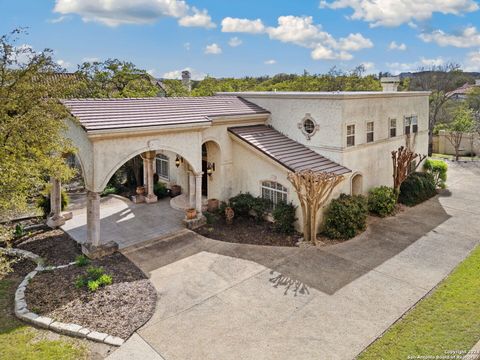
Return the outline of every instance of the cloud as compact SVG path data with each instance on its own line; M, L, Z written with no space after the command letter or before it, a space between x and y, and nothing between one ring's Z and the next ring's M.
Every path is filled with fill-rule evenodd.
M242 33L259 34L264 33L265 29L263 22L259 19L253 20L227 17L222 20L221 26L222 24L222 32L230 33L231 32Z
M394 41L393 41L389 44L388 49L391 50L405 51L407 48L406 44L402 43L398 44Z
M464 64L464 71L480 72L480 49L479 51L471 52L468 54L466 60Z
M48 23L50 23L54 24L63 22L68 20L72 17L63 15L56 18L50 19L47 20Z
M186 70L190 71L192 80L194 80L199 81L204 79L207 75L207 74L198 71L189 67L187 67L183 69L170 71L163 74L163 78L168 79L181 79L182 71L186 71Z
M372 74L377 72L376 69L375 64L372 62L364 62L361 64L364 68L366 73L368 74Z
M55 62L60 66L64 68L70 68L72 64L71 63L66 61L62 59L60 59Z
M422 68L431 68L436 66L440 66L445 64L445 60L441 57L435 58L427 58L421 57L419 60L411 63L399 63L401 62L388 63L386 64L390 72L394 73L409 72L413 72L417 71Z
M183 43L185 44L183 45L186 50L189 51L190 51L191 47L191 43L189 42L185 42L187 43Z
M242 40L237 37L232 37L229 41L229 43L228 41L229 46L233 47L237 47L240 46L243 42Z
M221 48L218 44L214 43L211 44L206 46L204 52L206 54L208 54L217 55L222 53L222 49Z
M435 12L446 14L460 15L469 12L477 11L479 7L475 0L427 0L423 1L401 0L336 0L330 1L322 0L319 7L333 9L350 8L354 11L349 18L353 20L362 20L370 23L370 27L383 26L394 27L405 23L409 23L414 20L419 21L430 19Z
M181 18L178 20L179 25L186 27L196 27L211 28L215 28L216 24L212 22L212 20L210 16L206 10L199 10L194 7L192 9L193 13L192 15L188 15Z
M418 36L424 41L428 43L433 42L442 47L451 46L461 48L477 47L480 46L480 34L474 26L471 26L466 28L461 32L457 34L450 34L446 33L441 30L436 30L430 33L423 33Z
M101 60L97 57L93 56L91 57L84 57L82 60L82 62L87 62L91 63L98 62Z
M267 60L263 63L267 65L272 65L276 64L277 61L273 59L269 59L271 60Z
M351 52L373 47L372 41L364 37L360 33L350 34L344 38L336 39L327 32L323 31L321 25L314 24L312 16L307 16L299 17L290 15L288 16L279 16L277 27L266 27L259 19L255 20L226 18L222 21L222 31L227 32L245 32L257 34L267 34L271 39L311 49L311 57L316 60L349 60L353 58Z
M164 17L169 17L178 18L181 26L191 26L210 27L214 26L206 10L199 10L195 7L191 7L183 0L139 0L135 1L127 0L56 0L55 6L53 11L62 15L75 14L79 15L84 22L96 22L113 27L125 24L151 24Z

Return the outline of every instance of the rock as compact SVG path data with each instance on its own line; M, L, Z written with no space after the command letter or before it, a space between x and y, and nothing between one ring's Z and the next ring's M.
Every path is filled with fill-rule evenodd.
M105 333L95 332L97 331L92 331L86 336L87 338L88 339L99 342L103 342L109 335Z
M107 336L104 341L105 344L116 346L121 346L124 342L124 340L118 337L111 336Z

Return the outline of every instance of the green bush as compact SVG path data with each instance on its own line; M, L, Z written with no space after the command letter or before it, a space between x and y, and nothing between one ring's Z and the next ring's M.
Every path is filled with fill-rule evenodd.
M387 186L379 186L381 187L374 188L369 191L368 200L368 207L369 211L382 217L390 215L394 212L396 203L396 195L394 189Z
M252 216L258 221L262 221L266 213L270 206L270 202L267 200L260 197L255 197L248 193L242 193L229 199L229 203L235 213L235 217L247 217Z
M100 195L102 197L104 197L113 194L118 194L120 193L120 189L116 187L111 185L107 185L107 186L102 192Z
M446 186L447 175L448 165L445 161L436 159L427 159L423 164L424 170L432 174L434 178L436 187L444 189Z
M42 211L44 216L46 217L51 212L50 201L50 196L48 195L40 195L37 200L37 207L39 207ZM69 199L68 194L63 190L61 192L61 208L62 212L64 210L67 205L68 207Z
M297 219L296 216L296 209L298 208L291 203L279 202L275 207L272 214L274 221L274 227L277 232L288 234L293 234L295 231L295 227L294 225Z
M354 237L360 232L366 230L366 222L368 214L368 208L366 198L360 195L355 196L343 194L341 194L339 198L332 200L327 209L325 214L324 227L323 232L327 237L337 239L348 239Z
M409 175L406 180L402 183L398 200L399 202L408 206L413 206L418 204L436 195L436 189L434 176L430 173L415 172Z
M90 264L90 262L89 258L84 255L78 255L75 260L75 264L79 267L83 267Z
M165 183L161 182L156 182L154 185L154 194L160 199L164 198L168 196L168 190Z
M78 288L82 288L85 287L89 290L93 292L104 286L111 285L113 281L112 277L104 273L104 269L101 267L89 267L87 270L85 275L78 276L75 282L75 286Z

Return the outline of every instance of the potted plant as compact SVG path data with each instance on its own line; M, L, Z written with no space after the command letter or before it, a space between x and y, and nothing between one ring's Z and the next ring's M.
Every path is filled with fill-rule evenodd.
M192 220L196 218L197 216L197 212L195 208L190 208L186 210L186 216L187 220Z
M136 190L136 194L139 195L144 195L145 193L145 187L143 186L137 186Z
M175 197L181 194L181 186L179 185L173 185L172 184L170 193L171 197Z
M217 199L209 199L208 202L207 206L208 212L210 212L212 213L218 210L219 206L219 200Z

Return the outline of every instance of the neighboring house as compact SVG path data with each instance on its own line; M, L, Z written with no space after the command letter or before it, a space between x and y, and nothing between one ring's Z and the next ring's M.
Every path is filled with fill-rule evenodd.
M305 169L342 174L345 178L332 197L341 194L365 194L373 187L381 185L392 186L392 167L391 152L408 143L417 152L426 154L428 150L428 119L429 109L428 92L259 92L223 93L213 97L73 100L64 100L64 104L79 122L69 121L68 136L77 147L88 196L89 230L89 243L99 243L99 196L113 174L128 160L140 154L144 159L147 191L146 202L156 201L153 191L153 174L157 173L161 179L170 185L177 184L182 187L187 205L201 211L206 197L225 201L241 192L246 192L269 199L274 203L285 201L299 205L297 196L287 177L287 173ZM301 212L298 208L298 230L302 230Z
M448 95L446 96L453 100L464 100L467 98L468 94L471 90L475 88L480 87L480 79L476 79L474 84L465 83L464 85L446 94Z

